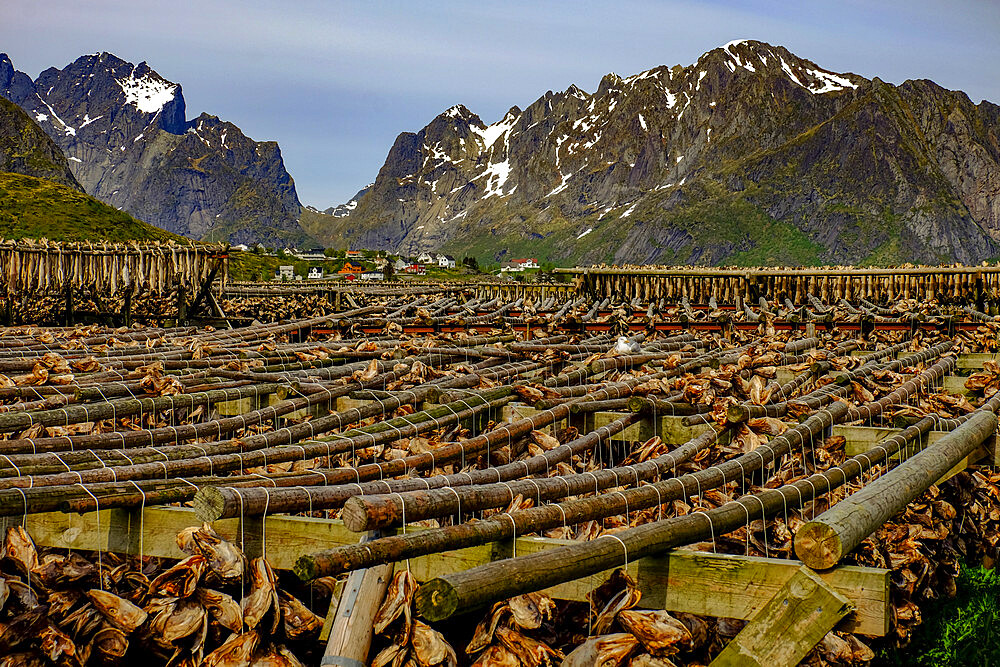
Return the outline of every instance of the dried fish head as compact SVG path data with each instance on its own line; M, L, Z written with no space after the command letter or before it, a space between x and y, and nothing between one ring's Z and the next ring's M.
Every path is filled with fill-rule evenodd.
M394 576L390 583L388 592L385 600L377 612L374 619L374 628L376 633L382 633L398 618L402 615L404 619L405 634L409 635L411 626L413 597L416 589L416 582L409 570L400 570Z
M268 632L272 634L276 631L280 622L280 611L276 587L276 578L272 569L264 558L258 557L253 560L250 565L252 591L241 602L244 623L248 629L256 629L267 613L273 610L273 620Z
M91 640L91 657L98 657L97 664L106 665L115 664L125 657L129 647L129 642L125 632L116 627L106 626L96 632Z
M243 615L239 604L228 594L211 589L199 587L195 593L196 599L207 609L211 616L223 627L233 632L239 632L243 625Z
M14 562L24 574L28 575L38 567L38 557L36 548L31 538L22 526L11 526L7 531L4 549L4 557Z
M289 640L304 640L318 634L323 624L323 620L296 598L289 594L282 591L278 594L285 635Z
M284 646L272 644L261 654L250 663L250 667L302 667L302 663L295 657L293 653Z
M672 655L678 652L678 644L688 644L691 640L691 636L686 626L667 612L662 610L626 610L618 613L618 621L622 627L632 633L650 653L657 655Z
M126 633L130 633L145 622L148 616L147 612L129 601L110 592L98 589L92 589L86 593L92 604L113 624Z
M419 620L414 622L412 638L412 649L417 661L421 667L430 667L438 665L444 665L451 667L457 667L457 657L453 649L444 638L442 634Z
M225 642L205 657L203 663L204 667L245 667L250 664L252 655L260 641L260 635L252 630L243 634L234 634Z
M509 599L508 604L512 612L514 622L523 629L538 629L544 621L552 620L552 613L555 608L555 602L546 593L532 592Z
M185 598L193 594L200 580L207 562L204 556L195 554L179 562L152 580L149 585L148 594L169 597Z
M180 532L176 540L179 548L186 553L203 555L206 560L209 569L224 580L236 579L242 576L245 568L246 558L240 549L217 534L208 522L197 528L190 528Z
M38 576L45 587L50 589L68 584L79 582L84 579L96 578L97 570L95 565L76 552L71 552L67 555L49 553L44 555L39 565L34 569L33 574Z
M566 656L561 667L620 667L640 646L639 640L629 633L617 633L591 638L579 646Z

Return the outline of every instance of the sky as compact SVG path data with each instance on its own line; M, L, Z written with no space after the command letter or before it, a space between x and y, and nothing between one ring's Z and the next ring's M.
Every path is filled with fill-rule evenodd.
M182 84L189 119L205 111L234 123L255 140L277 140L302 202L320 208L347 201L356 191L374 179L398 133L419 130L452 104L463 103L488 124L499 120L511 106L525 107L548 90L563 90L573 83L592 93L605 73L632 74L660 65L691 64L703 53L734 39L756 39L781 46L828 69L896 82L927 77L948 88L966 91L975 103L985 99L1000 104L1000 3L995 0L843 0L836 2L788 1L672 0L453 2L342 1L163 0L0 0L0 52L7 52L16 67L34 77L47 67L63 67L83 54L107 51L133 63L145 61L164 78Z

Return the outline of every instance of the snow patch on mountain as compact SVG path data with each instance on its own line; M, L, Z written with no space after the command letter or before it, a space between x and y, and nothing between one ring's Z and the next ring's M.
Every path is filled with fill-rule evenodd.
M174 99L177 86L169 83L157 77L146 74L136 78L133 71L128 77L115 79L123 91L127 104L133 104L140 112L154 114L160 111L166 104Z

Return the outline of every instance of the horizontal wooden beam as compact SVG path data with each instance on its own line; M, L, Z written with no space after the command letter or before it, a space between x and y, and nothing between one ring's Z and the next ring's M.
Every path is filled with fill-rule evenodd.
M971 353L958 356L956 368L963 369L979 370L984 368L985 361L992 361L1000 363L1000 354L982 353Z
M749 619L779 590L801 564L797 561L714 554L679 550L629 563L629 572L637 578L645 605L676 611L744 619ZM31 514L25 525L37 545L90 551L99 550L179 559L183 557L174 540L178 531L200 523L192 509L179 507L150 507L141 512L113 509L81 515L58 513ZM215 530L224 538L242 546L249 556L266 555L274 568L289 570L301 555L358 542L361 536L346 529L339 520L278 515L264 518L225 519L212 523ZM819 575L854 604L857 610L844 621L843 627L862 634L881 635L888 631L888 570L841 566ZM521 555L566 545L572 541L537 537L521 537L516 540L494 543L411 559L396 566L409 568L419 582L516 554ZM548 592L557 599L581 600L611 573L605 572L550 588ZM18 518L5 518L3 528L19 522ZM417 526L407 526L406 531L422 530Z
M832 429L832 435L840 435L846 437L845 452L848 457L864 453L877 445L880 441L898 434L902 429L879 427L872 427L845 425L834 425ZM1000 464L1000 454L998 450L996 438L986 443L960 462L941 478L936 484L940 484L972 465L981 464L996 466ZM915 452L935 443L949 433L949 431L930 431L920 439ZM893 457L893 462L898 457Z
M592 268L582 267L564 268L558 267L554 269L555 273L598 276L603 275L668 276L691 278L724 277L741 277L750 278L780 276L823 276L827 277L848 276L892 276L915 275L958 275L962 274L981 275L1000 275L1000 267L962 266L964 267L921 267L906 269L852 269L832 268L798 269L769 268L764 270L727 269L700 267L685 267L658 269L649 267L635 269L615 268Z

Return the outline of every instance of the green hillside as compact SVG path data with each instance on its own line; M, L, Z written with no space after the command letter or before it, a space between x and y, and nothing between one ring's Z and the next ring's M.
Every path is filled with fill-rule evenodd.
M121 241L134 240L188 240L140 221L89 196L65 186L39 178L0 171L0 237L9 239L26 238L43 238L68 241L93 240Z

